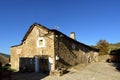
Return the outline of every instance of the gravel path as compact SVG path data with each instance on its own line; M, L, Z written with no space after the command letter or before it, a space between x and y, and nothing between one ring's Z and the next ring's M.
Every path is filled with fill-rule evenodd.
M72 70L68 73L60 77L56 76L49 76L42 79L43 80L120 80L120 71L115 68L119 66L118 65L111 63L102 62L98 62L96 63L92 63L82 69L70 69Z

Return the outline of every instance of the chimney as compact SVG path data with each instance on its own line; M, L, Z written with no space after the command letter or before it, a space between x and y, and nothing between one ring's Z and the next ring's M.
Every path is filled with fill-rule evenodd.
M75 40L76 40L75 32L71 32L70 37L71 38Z

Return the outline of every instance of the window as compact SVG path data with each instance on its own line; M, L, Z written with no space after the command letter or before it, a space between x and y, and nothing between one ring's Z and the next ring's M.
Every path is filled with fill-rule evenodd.
M39 45L42 46L43 44L43 40L39 40Z
M45 39L43 37L39 37L37 41L37 47L45 47Z
M75 49L76 48L75 44L72 44L72 49Z

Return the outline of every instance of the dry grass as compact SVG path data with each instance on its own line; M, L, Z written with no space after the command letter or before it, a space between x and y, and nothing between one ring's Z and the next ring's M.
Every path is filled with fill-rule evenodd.
M2 62L3 66L8 63L9 63L9 58L1 54L0 55L0 62Z

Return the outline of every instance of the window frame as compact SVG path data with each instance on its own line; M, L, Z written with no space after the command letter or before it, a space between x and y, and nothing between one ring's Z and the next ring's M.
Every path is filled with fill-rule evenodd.
M43 37L39 37L37 40L37 46L38 48L45 47L45 39ZM40 45L40 41L43 41L42 45Z

